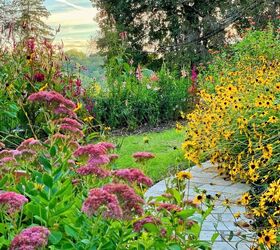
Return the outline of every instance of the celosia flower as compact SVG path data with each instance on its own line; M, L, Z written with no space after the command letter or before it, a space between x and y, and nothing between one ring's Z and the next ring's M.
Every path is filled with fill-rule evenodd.
M60 94L54 91L42 91L35 93L31 94L28 98L29 101L34 102L38 101L39 102L46 102L53 105L54 103L57 107L60 103L61 104L70 109L73 109L77 106L71 100L67 99Z
M155 155L149 152L137 152L133 154L133 159L134 157L136 161L142 161L154 158L155 156Z
M142 205L144 204L144 200L136 194L134 190L127 185L125 184L108 184L103 187L103 189L112 194L118 195L117 196L121 207L123 211L126 218L130 218L132 214L142 215L143 214L143 210Z
M20 210L25 203L28 202L28 199L24 196L20 194L13 192L2 192L4 193L0 193L0 205L5 208L7 208L7 212L10 214L14 213Z
M89 216L95 215L99 212L102 212L103 217L108 218L121 218L122 216L122 210L120 206L116 195L110 193L103 189L97 188L90 190L88 197L84 202L82 207L82 211L86 213Z
M74 153L74 156L76 157L85 156L83 155L90 156L95 156L102 155L106 154L106 148L104 146L95 144L87 144L89 145L82 146L77 149Z
M151 186L153 183L153 182L149 177L145 176L143 172L141 170L132 168L130 169L122 169L114 171L113 174L118 177L133 183L134 182L138 184L143 184L147 186Z
M25 229L18 235L13 239L10 248L10 250L38 250L43 248L47 246L48 242L48 236L50 235L50 231L46 228L41 226L34 226L29 228Z
M160 220L152 216L148 216L144 218L137 221L133 224L133 228L135 232L140 232L143 228L144 225L150 223L150 224L159 225L161 224Z
M101 178L104 178L109 176L110 174L110 172L98 166L94 165L89 165L83 166L81 167L76 170L77 173L84 176L89 175L95 175Z

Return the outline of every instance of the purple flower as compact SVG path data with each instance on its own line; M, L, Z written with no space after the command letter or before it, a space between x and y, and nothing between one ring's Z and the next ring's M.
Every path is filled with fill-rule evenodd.
M110 193L103 189L97 188L90 190L88 197L84 202L82 207L82 211L86 213L89 216L95 215L103 209L102 216L106 218L121 218L122 216L122 210L120 206L116 195Z
M153 182L149 177L145 176L143 172L141 170L137 169L136 169L130 168L132 169L122 169L114 171L113 174L118 177L133 183L134 182L136 182L138 184L143 184L147 186L151 186L153 183Z
M28 199L24 196L20 194L13 192L2 192L4 193L0 193L0 205L7 209L8 214L12 214L20 210L25 203L28 202Z
M48 236L50 235L50 231L46 228L41 226L34 226L29 228L25 229L18 235L13 239L10 248L10 250L36 250L41 249L47 246L48 242Z
M115 194L118 198L121 207L123 211L126 218L131 218L132 214L142 215L143 213L143 208L144 200L136 194L134 190L127 185L125 184L119 184L113 183L115 184L108 184L103 187L103 189L112 194Z

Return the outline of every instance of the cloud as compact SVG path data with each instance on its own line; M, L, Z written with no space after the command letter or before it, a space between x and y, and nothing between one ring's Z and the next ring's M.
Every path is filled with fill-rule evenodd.
M61 25L75 25L95 23L94 19L97 13L97 9L91 8L83 8L83 10L74 9L69 11L53 13L48 19L47 22L50 25L54 25L56 26L60 24Z
M76 9L81 10L88 9L83 7L82 7L78 5L71 3L65 0L55 0L58 2L63 3Z

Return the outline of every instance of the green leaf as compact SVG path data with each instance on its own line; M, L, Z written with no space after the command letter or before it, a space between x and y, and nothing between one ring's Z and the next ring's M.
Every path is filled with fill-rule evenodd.
M179 191L175 189L172 189L171 192L173 195L175 199L178 204L181 202L181 195Z
M158 233L159 231L159 230L155 224L151 223L145 223L143 227L149 232Z
M57 156L56 155L57 151L57 147L55 145L50 148L50 153L51 157Z
M47 174L44 174L43 177L43 182L47 187L52 188L53 185L53 181L52 177Z
M181 217L182 219L186 219L191 216L195 213L196 209L192 208L188 208L190 209L186 209L179 212L177 212L177 215Z
M59 243L61 241L62 237L62 233L58 231L52 231L49 237L50 242L55 245Z
M37 215L36 215L33 217L45 225L47 225L47 222L41 217Z
M202 218L204 221L206 219L209 214L210 214L213 209L213 206L209 206L207 210L205 211L204 212Z
M40 164L42 164L45 170L47 171L51 171L51 165L49 160L45 157L41 155L42 156L39 156L38 160Z
M230 231L230 234L228 238L228 241L231 241L234 235L233 231Z
M67 225L65 225L64 228L67 235L72 237L76 239L77 239L77 233L75 229Z
M183 248L179 247L181 246L177 244L173 244L167 247L169 248L167 249L172 250L180 250Z
M5 230L6 230L6 226L5 223L0 223L0 233L3 234L4 234Z
M217 232L213 234L211 238L211 242L214 243L218 237L219 235L219 233Z
M196 223L190 228L189 232L195 236L197 238L198 238L200 233L200 229L201 229L199 224L197 223Z
M0 188L2 189L5 185L8 179L8 177L6 174L0 181Z

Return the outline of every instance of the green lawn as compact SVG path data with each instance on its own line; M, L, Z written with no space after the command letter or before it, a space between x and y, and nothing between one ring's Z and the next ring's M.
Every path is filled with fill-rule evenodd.
M121 168L138 167L140 163L135 163L134 159L132 158L132 154L139 151L147 151L155 154L157 156L153 159L149 160L146 167L147 173L155 182L160 180L169 175L179 170L187 168L188 162L184 160L183 153L181 149L181 145L184 140L184 135L182 132L178 132L174 129L170 129L165 131L157 132L147 133L140 135L135 135L119 137L114 137L113 140L118 146L116 150L120 157L116 162L116 167ZM148 143L144 143L145 139L146 138L150 139Z

